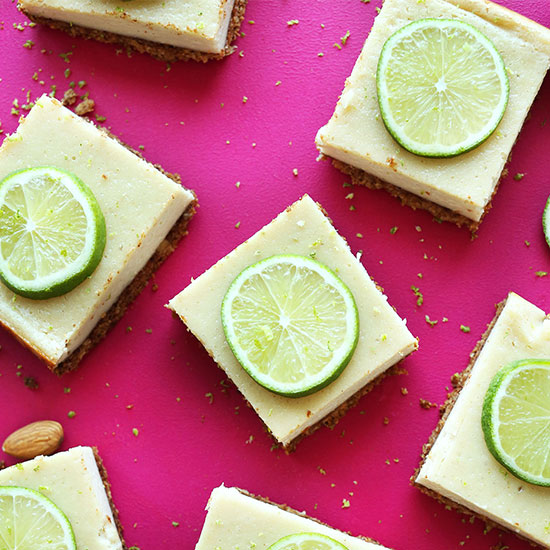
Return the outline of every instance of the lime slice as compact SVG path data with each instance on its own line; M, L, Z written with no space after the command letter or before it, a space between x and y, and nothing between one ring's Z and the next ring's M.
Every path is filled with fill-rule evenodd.
M0 549L5 550L76 550L76 544L74 534L70 522L62 511L49 499L38 492L30 489L19 487L5 487L0 487Z
M550 361L528 359L515 362L502 368L495 376L491 382L484 401L482 416L482 426L488 448L495 458L508 470L520 479L536 485L550 486Z
M378 101L384 124L395 140L408 151L418 155L432 157L451 157L471 150L487 139L495 130L502 118L508 102L509 84L504 62L492 42L471 25L457 20L441 19L421 19L401 28L386 41L379 59L377 74Z
M548 197L546 205L543 214L542 222L544 234L548 246L550 246L550 197Z
M229 288L222 303L222 322L227 341L238 361L254 380L270 391L289 397L300 397L317 391L335 380L341 373L350 360L357 344L359 331L358 311L352 293L337 275L322 264L306 257L295 255L276 255L250 266L238 275Z
M284 537L268 548L268 550L348 550L346 546L327 536L315 533L300 533L287 536Z
M15 293L29 298L44 299L67 293L78 285L93 272L102 257L106 239L106 229L103 214L92 192L82 181L72 174L53 167L37 167L12 173L0 182L0 279Z

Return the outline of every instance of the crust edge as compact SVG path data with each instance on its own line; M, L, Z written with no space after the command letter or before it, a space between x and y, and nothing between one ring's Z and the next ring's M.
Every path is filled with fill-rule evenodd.
M81 361L85 356L89 352L104 339L109 331L124 315L133 302L137 299L157 270L172 253L181 239L188 234L187 227L196 210L197 202L195 198L190 204L171 229L168 234L145 265L137 274L132 281L128 284L114 304L106 311L80 346L73 351L70 356L57 365L47 365L56 375L60 376L78 368Z
M407 206L415 210L419 209L427 211L439 220L451 222L459 227L466 226L474 236L485 216L491 208L493 199L497 191L500 184L507 174L507 168L504 169L489 201L485 207L484 211L479 221L475 221L449 209L423 198L372 175L360 169L330 157L325 157L331 159L334 167L350 177L354 185L360 185L365 186L371 189L383 189L395 198L399 199L402 205Z
M119 518L119 512L113 501L111 489L111 484L108 479L107 471L99 454L97 447L93 446L92 448L94 456L100 475L109 503L113 516L116 528L122 544L123 550L127 550L127 546L123 534L123 528Z

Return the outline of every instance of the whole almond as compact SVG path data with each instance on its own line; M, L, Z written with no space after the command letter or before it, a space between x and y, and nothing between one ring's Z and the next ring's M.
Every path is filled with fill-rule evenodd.
M25 426L14 432L6 438L1 449L6 453L20 459L31 459L41 455L49 455L55 452L62 443L64 435L62 425L55 421L46 420L32 423Z

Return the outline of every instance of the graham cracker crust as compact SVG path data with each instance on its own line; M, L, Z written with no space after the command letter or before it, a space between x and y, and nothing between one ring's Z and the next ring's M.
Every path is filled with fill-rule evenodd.
M308 515L304 512L298 511L285 504L281 504L275 503L268 499L268 498L253 494L241 488L235 487L239 492L254 499L268 504L276 507L284 511L292 513L299 516L310 520L320 525L333 529L335 528L319 520ZM350 536L352 536L356 538L375 545L382 546L379 542L373 539L363 536L357 536L353 535L349 532L345 532Z
M274 437L269 428L261 419L264 428L274 442L273 448L282 448L287 455L295 452L297 444L303 439L317 431L323 426L327 428L332 429L336 426L341 418L345 416L347 412L358 404L361 398L372 390L386 378L390 376L406 374L407 372L400 364L406 357L418 349L416 348L395 364L381 373L351 396L344 402L317 422L300 433L286 445L283 444ZM214 354L205 344L201 339L191 332L184 317L180 317L177 313L173 312L173 316L179 319L185 324L187 329L201 344L217 366L227 377L227 379L240 394L248 407L254 411L254 408L227 374L223 368L216 362Z
M100 456L97 448L94 446L92 449L103 484L109 503L120 539L124 550L127 550L127 546L124 539L123 532L123 528L119 518L119 512L114 503L112 498L111 485L108 479L108 475L106 469Z
M506 303L507 298L497 304L495 316L487 326L486 330L470 354L470 360L468 365L462 372L454 374L452 378L453 391L449 393L447 399L440 409L440 419L434 430L430 436L427 443L423 445L421 457L421 461L411 478L411 482L417 486L421 491L449 505L452 501L440 496L432 490L416 484L415 480L419 473L425 461L428 454L433 446L443 427L462 390L470 376L474 365L499 317ZM466 511L470 515L478 515L470 511ZM453 504L453 506L459 506L463 508L461 505Z
M460 214L407 191L368 173L360 169L335 159L331 159L333 166L350 177L354 185L360 185L365 186L371 189L383 189L391 195L399 199L402 205L408 206L414 210L418 209L427 211L439 220L451 222L459 227L464 226L469 229L472 234L476 233L483 219L491 207L493 199L500 183L507 174L507 169L504 170L497 184L480 220L476 221L470 219Z
M18 3L18 9L32 21L49 27L53 29L65 32L74 37L94 40L105 43L119 44L129 51L148 54L157 59L169 63L179 61L195 61L205 63L212 60L220 60L234 52L237 47L232 44L239 34L248 0L236 0L231 16L225 48L221 53L214 53L202 52L159 43L143 39L124 36L111 32L93 29L57 20L34 15L29 13Z
M438 501L448 509L452 509L460 513L480 520L489 527L512 533L521 539L527 541L535 548L543 548L531 540L518 534L489 518L478 513L431 489L417 483L416 480L426 460L427 456L435 443L462 390L470 377L473 367L479 356L506 303L507 298L496 305L496 312L494 317L488 325L486 330L470 354L470 360L468 366L460 373L456 373L452 378L453 391L449 394L447 399L440 409L440 419L425 445L423 445L420 463L409 480L422 492Z

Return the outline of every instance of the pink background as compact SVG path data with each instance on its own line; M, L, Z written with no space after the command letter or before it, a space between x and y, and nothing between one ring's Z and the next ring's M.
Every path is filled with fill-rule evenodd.
M39 27L17 31L12 24L27 21L12 2L1 2L0 120L5 133L15 130L18 117L10 114L13 99L34 98L55 83L61 96L71 80L86 80L86 86L108 128L133 147L143 145L146 158L182 175L185 184L197 192L201 206L186 239L156 274L157 292L149 286L103 342L85 359L80 370L59 380L6 333L0 331L0 439L27 422L48 418L62 421L66 431L65 448L81 444L98 445L109 472L128 543L143 548L194 548L203 522L205 505L212 489L222 483L239 486L303 510L336 527L372 537L397 550L489 549L500 540L518 550L530 548L526 543L496 529L485 535L481 521L471 522L427 497L408 484L424 443L438 420L438 411L420 409L419 398L443 403L453 374L467 366L468 355L494 314L494 306L512 290L550 311L549 277L535 277L535 271L550 271L550 255L541 230L541 215L550 187L550 82L546 79L514 151L509 171L474 242L466 229L434 222L428 213L406 209L384 192L342 186L348 180L328 163L316 162L315 131L328 120L382 0L365 4L357 0L251 0L237 47L244 52L219 63L167 65L137 54L130 59L114 46L79 40ZM420 350L403 363L409 374L388 379L350 411L333 431L322 429L302 442L292 456L271 448L272 443L254 412L246 407L237 390L222 387L223 375L199 344L163 305L189 282L306 192L322 203L354 251L364 250L362 261L420 341ZM504 4L550 27L549 0L500 0ZM23 376L34 376L41 386L34 392L23 385ZM425 303L418 308L410 285L419 286ZM351 35L341 51L332 46L349 30ZM425 316L440 321L432 328L425 322ZM21 47L29 38L36 44L31 50ZM68 65L59 54L73 51ZM519 172L526 174L520 182L510 177ZM37 70L43 86L30 78ZM299 19L299 25L287 27L289 19ZM461 324L471 327L470 334L460 331ZM343 510L344 497L352 506Z

